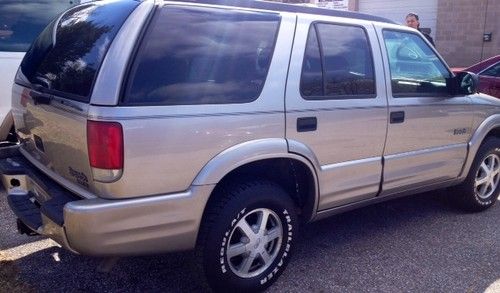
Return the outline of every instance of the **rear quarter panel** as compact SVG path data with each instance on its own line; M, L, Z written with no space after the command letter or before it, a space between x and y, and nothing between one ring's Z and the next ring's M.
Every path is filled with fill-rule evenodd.
M115 121L122 124L124 133L124 168L122 177L114 183L93 183L100 196L111 198L122 198L170 193L187 190L197 175L210 160L228 148L249 141L270 138L284 138L285 133L284 104L284 95L286 79L295 26L295 15L283 13L274 52L264 87L259 97L254 102L239 104L158 106L91 106L89 110L89 119L104 121ZM119 73L107 77L107 83L117 84L123 80ZM96 86L94 92L100 92L105 83ZM113 66L110 61L104 66ZM107 72L105 67L100 72Z

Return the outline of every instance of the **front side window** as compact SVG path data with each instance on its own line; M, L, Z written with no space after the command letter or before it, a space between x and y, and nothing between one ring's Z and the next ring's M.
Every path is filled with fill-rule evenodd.
M481 75L493 77L500 77L500 62L492 66L480 74Z
M132 68L123 102L128 105L179 105L241 103L251 102L259 96L264 84L270 64L279 25L280 18L278 14L240 11L224 9L169 6L163 8L156 14L140 47Z
M447 95L448 91L446 87L446 79L451 77L450 73L442 62L434 52L420 36L413 33L387 30L383 30L383 35L388 57L391 76L392 94L396 97L415 97L426 96Z
M355 26L350 26L320 23L316 23L310 27L303 64L300 88L302 96L306 99L342 99L371 98L375 97L375 80L372 55L367 36L363 28Z

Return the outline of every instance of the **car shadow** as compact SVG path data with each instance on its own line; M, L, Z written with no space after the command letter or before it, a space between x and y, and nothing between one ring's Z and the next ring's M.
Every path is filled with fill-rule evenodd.
M370 279L372 283L371 290L393 292L421 290L440 291L447 288L457 288L462 290L483 291L498 278L498 274L487 274L482 270L481 281L462 279L458 284L453 270L448 271L451 276L448 281L438 278L436 282L431 278L436 259L427 250L443 249L440 236L450 229L468 229L461 224L479 214L463 214L450 207L447 195L443 192L426 193L382 203L338 215L305 226L297 243L294 255L285 273L269 291L276 292L286 291L295 292L311 291L318 292L345 291L354 292L367 291L363 279ZM120 258L110 272L104 273L96 271L103 259L73 254L59 247L54 246L28 255L15 261L21 280L39 291L82 292L144 292L208 292L207 286L196 267L195 257L192 252L175 253L162 255ZM422 278L421 274L428 279L409 285L397 278ZM388 269L398 271L394 276L381 276L379 272ZM428 255L432 261L422 262L421 255ZM459 236L454 241L470 241ZM462 287L470 283L475 285L471 287ZM498 207L494 208L493 213L498 213ZM419 266L423 268L423 272L417 271ZM498 263L492 268L498 270ZM482 217L488 218L487 212Z

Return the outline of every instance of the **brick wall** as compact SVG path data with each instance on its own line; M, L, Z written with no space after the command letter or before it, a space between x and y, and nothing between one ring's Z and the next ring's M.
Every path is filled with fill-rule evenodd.
M500 0L439 0L437 17L436 36L435 40L437 48L451 67L464 67L468 66L495 55L500 54ZM483 42L483 32L492 32L492 42Z

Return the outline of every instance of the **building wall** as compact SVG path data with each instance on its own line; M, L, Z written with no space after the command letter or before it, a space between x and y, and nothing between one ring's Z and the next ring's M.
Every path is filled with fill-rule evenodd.
M437 48L451 67L466 67L485 59L500 54L500 0L438 0L438 7L437 27L435 40ZM483 34L486 32L492 32L492 42L483 42Z
M357 2L357 11L364 13L372 14L390 19L398 23L405 24L405 17L409 12L413 12L419 15L420 23L422 28L427 28L431 29L430 35L435 39L437 14L438 0L422 0L418 1L412 0L350 0L353 2Z

